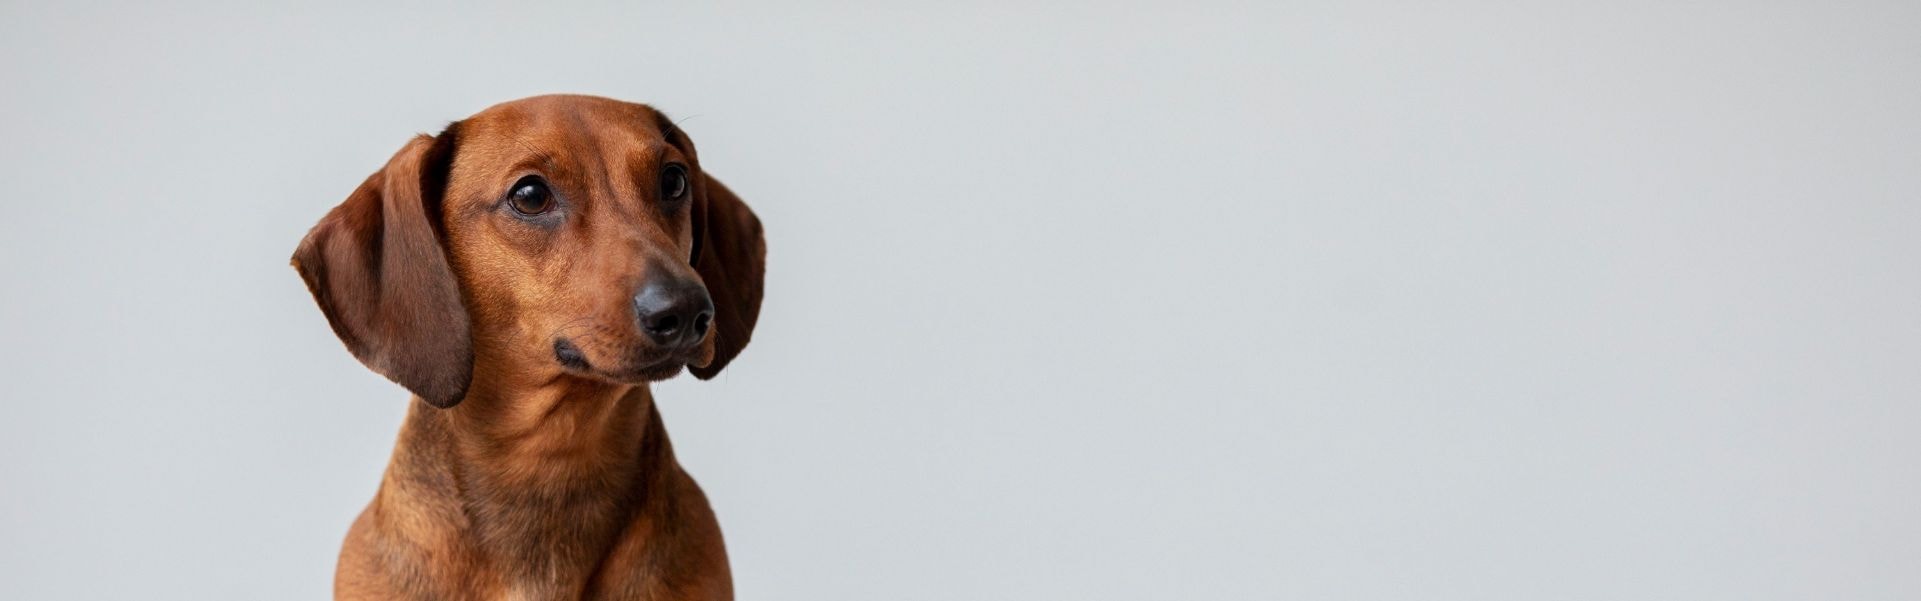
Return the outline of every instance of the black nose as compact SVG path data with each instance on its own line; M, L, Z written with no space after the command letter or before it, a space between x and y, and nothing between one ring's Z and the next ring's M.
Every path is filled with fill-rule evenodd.
M675 279L650 280L633 299L634 307L641 329L655 345L666 348L682 349L694 346L703 340L711 324L715 307L707 291L698 282Z

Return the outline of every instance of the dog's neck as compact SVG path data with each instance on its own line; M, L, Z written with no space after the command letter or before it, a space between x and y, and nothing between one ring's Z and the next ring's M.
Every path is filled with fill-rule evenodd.
M435 536L452 537L477 554L474 559L506 581L540 580L542 586L562 590L584 585L625 528L678 469L648 386L623 386L564 377L539 385L506 386L504 382L482 381L479 374L467 399L453 409L439 410L416 401L411 409L382 494L406 494L440 500ZM414 494L418 487L432 488L427 495Z
M658 419L650 389L645 385L619 385L570 377L564 377L536 385L477 386L466 401L445 414L464 464L503 478L498 484L512 488L560 489L631 476L648 461L672 457L642 457L639 453L654 438L664 438L664 433L648 432Z

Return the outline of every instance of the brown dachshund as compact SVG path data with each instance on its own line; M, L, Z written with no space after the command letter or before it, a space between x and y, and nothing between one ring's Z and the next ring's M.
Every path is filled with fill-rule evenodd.
M688 135L651 107L587 96L543 96L500 104L409 143L312 229L292 259L333 329L357 359L415 394L379 491L348 532L336 572L336 599L732 599L731 579L721 533L703 492L677 463L647 383L677 375L685 365L701 380L713 377L748 344L761 305L765 247L759 220L739 198L703 171Z

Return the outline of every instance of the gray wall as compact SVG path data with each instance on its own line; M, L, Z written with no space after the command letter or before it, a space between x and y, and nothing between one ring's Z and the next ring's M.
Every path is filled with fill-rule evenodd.
M682 460L707 488L722 520L743 599L1913 599L1921 596L1921 241L1921 8L1909 3L1292 4L994 7L942 1L915 8L667 5L594 8L344 5L273 11L244 2L190 7L8 2L0 11L0 184L0 598L324 598L341 534L375 488L405 404L404 393L351 360L285 261L303 231L412 135L513 97L568 90L654 103L678 117L701 145L703 163L751 202L770 230L769 293L755 344L716 382L677 379L658 388Z

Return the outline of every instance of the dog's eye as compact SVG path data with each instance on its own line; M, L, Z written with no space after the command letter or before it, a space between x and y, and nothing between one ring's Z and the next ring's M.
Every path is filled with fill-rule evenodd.
M688 182L685 168L677 164L669 164L663 173L661 180L663 198L669 200L678 200L684 197L688 191Z
M544 181L537 176L527 176L516 182L511 189L508 200L509 205L517 212L529 216L537 215L550 211L554 204L552 194Z

